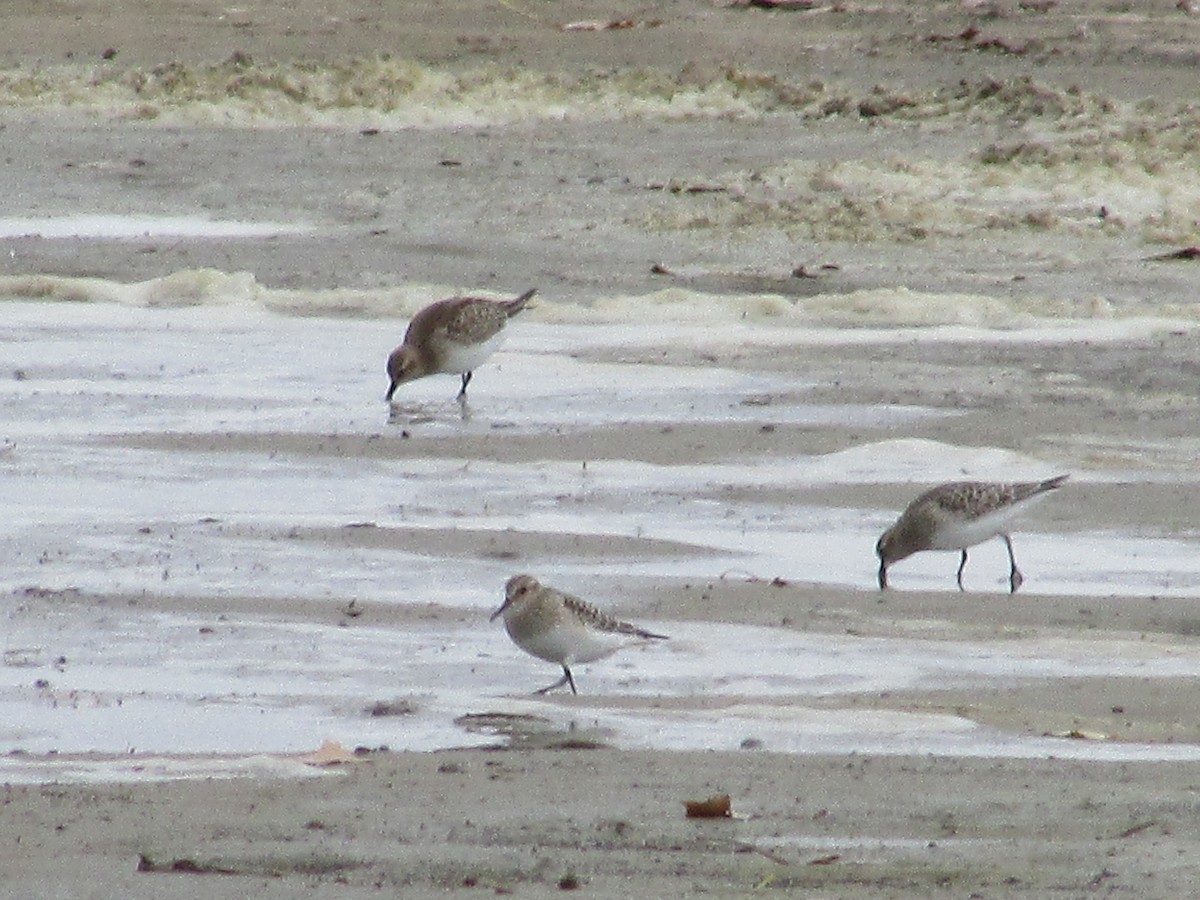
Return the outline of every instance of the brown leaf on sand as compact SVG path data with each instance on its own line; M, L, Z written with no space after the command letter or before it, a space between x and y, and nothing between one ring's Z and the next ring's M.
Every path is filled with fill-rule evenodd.
M731 801L730 795L723 794L714 796L706 800L698 801L684 801L686 813L686 818L732 818Z
M350 763L357 761L357 756L338 742L326 739L315 752L299 757L299 761L307 765L318 767L325 767Z

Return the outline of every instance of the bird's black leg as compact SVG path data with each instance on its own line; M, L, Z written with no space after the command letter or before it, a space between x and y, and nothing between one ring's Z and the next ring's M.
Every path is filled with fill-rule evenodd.
M563 666L564 676L549 686L537 690L535 693L539 695L545 694L558 688L565 684L569 684L573 693L577 693L571 673L567 667Z
M1015 561L1015 557L1011 539L1008 534L1000 534L1005 542L1010 559L1010 593L1015 593L1022 584L1025 579L1019 570Z
M960 591L965 591L965 588L963 584L963 573L967 560L967 551L964 547L962 551L961 561L957 573L957 583Z
M473 375L473 371L467 371L462 374L461 379L461 388L456 398L458 400L463 401L466 397L467 387L471 380Z

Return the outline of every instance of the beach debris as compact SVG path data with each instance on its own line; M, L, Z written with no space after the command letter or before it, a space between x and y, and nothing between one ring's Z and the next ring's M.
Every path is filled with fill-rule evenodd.
M140 854L136 871L142 873L167 873L233 875L240 873L236 870L210 864L202 864L188 858L177 858L167 862L157 862L145 854Z
M766 583L773 587L781 588L789 586L790 582L788 580L778 576L769 579L755 574L743 569L734 568L726 570L719 575L719 580L729 580L736 576L741 576L742 580L753 584Z
M1115 837L1126 839L1134 836L1159 824L1156 820L1151 819L1139 822L1119 832Z
M470 733L495 735L509 742L492 748L527 749L581 750L600 749L607 747L612 732L598 727L581 727L575 722L569 723L565 728L542 716L499 712L466 713L455 719L454 723Z
M559 28L563 31L597 31L626 29L636 27L632 18L606 21L578 21L564 24Z
M629 18L623 18L605 21L601 20L585 21L578 21L564 24L560 26L560 30L570 32L590 32L614 30L623 30L637 28L648 28L657 27L663 24L663 20L659 19L636 20Z
M719 184L696 182L683 182L674 179L664 182L656 181L646 183L642 189L659 192L667 192L673 194L694 194L723 193L730 192L729 187Z
M665 265L658 263L652 265L650 270L651 274L660 275L668 275L670 276L676 274Z
M747 843L739 843L734 845L734 852L739 853L747 854L751 853L759 855L779 865L790 865L789 861L781 856L769 850Z
M1193 246L1150 257L1149 256L1148 261L1190 261L1200 259L1200 246Z
M1003 38L988 36L981 37L981 30L972 25L955 34L931 33L925 36L924 40L929 43L944 44L957 42L961 44L963 50L979 51L986 50L994 50L1014 55L1024 55L1037 47L1036 42L1032 41L1021 43L1008 41Z
M807 266L802 264L795 267L790 274L794 278L818 278L819 275L810 271ZM840 271L840 267L838 264L826 263L818 265L818 269L822 272Z
M377 701L366 708L366 715L377 718L383 717L414 715L418 708L416 703L410 699L399 699L391 701Z
M299 757L299 761L307 765L317 767L327 767L345 764L358 761L355 754L339 742L326 739L317 750L312 753Z
M684 801L686 818L732 818L731 799L729 794L719 794L702 801Z
M825 5L823 0L734 0L728 7L733 8L753 8L769 10L792 11L812 11Z
M139 857L136 869L140 873L154 873L208 875L228 875L280 877L287 870L306 870L303 863L298 866L286 864L282 867L269 861L239 861L234 863L235 867L214 862L201 862L191 858L179 857L160 862L142 852ZM329 859L320 861L319 871L333 873L355 868L360 865L357 861ZM314 819L303 827L310 830L322 830L328 827Z
M26 647L24 648L12 648L4 650L0 662L4 667L23 668L36 668L44 665L44 647Z
M1044 736L1049 737L1070 739L1074 740L1097 741L1107 741L1112 739L1111 735L1099 732L1088 731L1077 728L1074 728L1066 731L1045 732Z

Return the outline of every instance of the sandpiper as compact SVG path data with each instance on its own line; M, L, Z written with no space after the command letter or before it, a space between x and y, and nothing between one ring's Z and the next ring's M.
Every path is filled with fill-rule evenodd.
M1007 529L1012 519L1036 499L1060 486L1069 476L1064 474L1039 482L999 483L964 481L939 485L918 496L878 541L876 551L880 561L878 577L880 589L888 588L887 571L890 565L917 552L929 550L961 550L961 559L957 574L958 588L963 591L963 572L967 559L967 548L998 535L1005 541L1010 560L1010 592L1015 592L1025 580L1015 561L1011 538Z
M390 383L384 399L389 401L400 384L433 374L442 373L461 375L461 389L456 398L463 402L475 367L486 361L502 342L507 320L521 311L537 290L531 289L510 301L495 301L472 296L454 297L435 302L419 311L409 324L402 344L389 355L386 368Z
M666 640L666 636L647 631L607 615L581 599L542 584L531 575L524 574L511 577L506 584L504 604L489 618L491 622L502 615L507 632L517 646L534 657L562 665L563 678L535 693L543 694L568 683L573 694L577 692L570 665L587 663L607 657L632 641L645 640Z

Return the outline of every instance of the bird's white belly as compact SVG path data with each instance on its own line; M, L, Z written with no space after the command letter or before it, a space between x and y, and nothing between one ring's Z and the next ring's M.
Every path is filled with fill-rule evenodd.
M1016 507L1007 507L1001 510L968 522L961 522L945 520L938 529L930 546L931 550L959 550L979 544L1008 530L1010 524L1020 510Z
M609 656L621 647L627 640L618 635L592 631L581 628L559 625L534 634L522 635L510 634L515 643L526 652L540 659L565 665L588 663Z
M451 342L445 343L442 367L442 371L452 374L458 374L473 370L487 361L494 352L500 347L504 340L505 334L501 331L486 341L474 344L462 344Z

